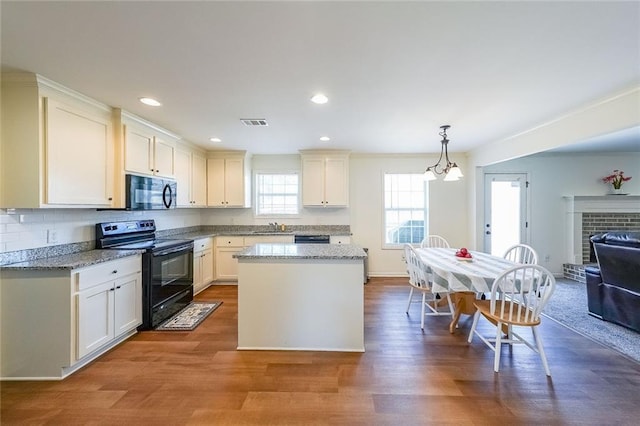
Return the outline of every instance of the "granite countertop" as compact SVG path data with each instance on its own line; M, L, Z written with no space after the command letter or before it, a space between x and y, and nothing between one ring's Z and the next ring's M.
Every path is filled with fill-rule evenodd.
M94 250L95 240L82 242L30 249L12 252L0 253L0 270L24 270L28 269L37 270L62 270L79 268L145 252L141 250ZM233 226L217 226L211 229L195 229L196 227L160 231L156 232L157 238L166 239L183 239L192 240L220 236L272 236L283 235L287 236L306 235L352 236L349 227L345 225L297 225L287 226L287 230L274 232L273 227L264 225L256 226Z
M342 236L351 236L351 232L343 229L343 226L322 226L316 229L312 226L300 225L289 227L284 231L275 231L266 226L251 227L245 226L230 226L229 229L219 230L200 230L196 231L172 233L168 235L159 235L160 238L173 238L187 240L196 240L202 238L225 236L232 236L245 237L271 235L319 235ZM159 234L164 234L160 231Z
M341 259L354 260L367 258L367 255L361 246L350 244L292 244L272 243L268 244L260 243L247 248L233 255L234 258L241 259L261 259L267 261L273 259Z
M196 240L196 239L220 236L278 236L283 235L287 236L304 235L319 235L342 236L350 236L351 232L330 231L318 230L320 231L308 230L284 231L268 231L263 231L198 231L185 233L173 234L164 238L187 239Z
M10 264L0 266L1 270L71 270L89 266L125 257L144 253L144 250L116 250L110 249L108 250L93 250L76 253L50 257Z

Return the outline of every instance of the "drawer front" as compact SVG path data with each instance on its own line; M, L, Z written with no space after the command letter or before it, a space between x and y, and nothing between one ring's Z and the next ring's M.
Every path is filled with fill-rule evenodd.
M127 275L141 271L141 255L136 255L103 263L85 268L77 271L76 276L76 289L79 291L107 281L113 280Z
M244 247L244 237L240 236L221 236L216 238L216 247Z
M194 241L194 252L197 252L212 248L213 246L213 238L209 237L207 238L203 238L195 240Z
M351 238L348 236L330 236L330 244L351 244Z

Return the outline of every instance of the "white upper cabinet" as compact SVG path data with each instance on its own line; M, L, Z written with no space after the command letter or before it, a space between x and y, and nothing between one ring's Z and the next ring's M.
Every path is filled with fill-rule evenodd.
M191 194L193 201L193 207L207 207L207 160L205 156L194 152L192 155L192 169L191 174L192 178L191 185Z
M306 207L347 207L349 202L349 161L348 152L342 151L301 151L302 171L302 204Z
M124 111L120 111L123 140L124 160L124 171L128 173L169 178L175 178L175 165L176 145L179 138L178 136L149 122Z
M175 165L175 177L178 185L177 192L177 207L206 207L207 203L207 177L206 179L207 168L206 157L202 154L185 146L179 145L176 150Z
M209 157L207 160L207 205L210 207L238 207L242 208L251 206L251 194L249 161L246 154L243 150L242 152L229 152L209 153Z
M113 207L114 187L114 144L111 108L35 74L22 73L18 74L2 74L2 132L3 150L0 163L2 186L0 207L28 208L51 207Z

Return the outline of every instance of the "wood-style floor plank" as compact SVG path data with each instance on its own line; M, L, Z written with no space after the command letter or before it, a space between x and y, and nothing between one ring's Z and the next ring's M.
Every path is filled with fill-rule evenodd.
M640 416L640 364L545 318L540 329L553 377L547 379L538 356L525 347L503 348L501 372L493 373L493 354L477 337L471 345L466 342L471 318L463 316L456 332L449 334L447 317L427 317L424 332L420 329L420 308L418 302L405 314L408 286L403 278L372 278L365 287L365 353L262 351L237 351L237 286L213 286L196 296L201 300L223 300L223 304L193 332L141 332L62 382L2 382L0 422L4 425L22 424L37 425L100 424L229 425L285 424L290 425L410 425L443 424L468 425L495 424L601 425L606 424L636 425ZM480 324L481 330L492 331L492 326ZM318 315L331 315L318 306Z

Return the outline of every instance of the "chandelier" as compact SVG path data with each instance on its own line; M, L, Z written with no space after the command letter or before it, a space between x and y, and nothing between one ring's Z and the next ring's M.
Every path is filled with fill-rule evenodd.
M456 163L449 160L447 146L449 141L446 132L452 126L448 125L440 126L441 131L438 135L442 136L440 157L434 165L427 167L424 174L424 178L429 181L436 180L436 174L438 175L445 174L444 181L458 181L463 175ZM447 164L441 164L443 157L443 152Z

